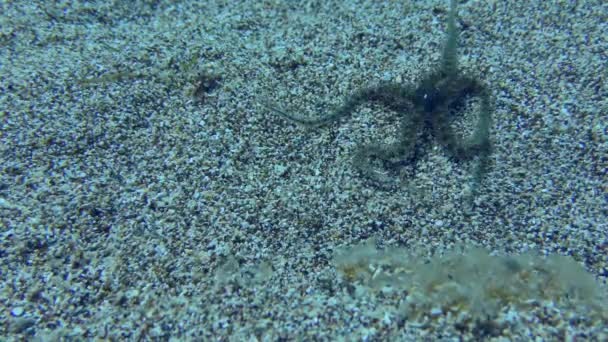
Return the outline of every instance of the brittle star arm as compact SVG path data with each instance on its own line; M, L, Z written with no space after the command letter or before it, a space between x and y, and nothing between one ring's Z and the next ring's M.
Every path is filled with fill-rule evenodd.
M409 102L410 90L398 84L392 83L383 83L378 85L361 89L355 92L339 107L331 113L321 117L315 118L306 117L300 114L293 113L267 101L260 102L261 105L287 119L294 122L308 126L322 126L338 120L352 114L358 106L366 102L377 102L385 106L394 110L401 111L406 107Z
M455 80L445 85L447 94L446 102L434 109L432 113L429 113L433 134L440 144L445 147L449 154L458 160L467 160L484 153L489 149L489 127L491 122L490 107L490 98L487 90L484 85L477 80L466 76L459 76ZM473 133L469 138L465 138L457 134L450 125L449 108L453 108L456 104L468 96L476 97L480 100L477 123Z
M424 120L423 114L416 112L409 112L401 111L401 126L399 130L398 142L391 144L383 144L379 142L359 147L355 153L353 160L353 164L358 171L367 178L373 181L378 185L385 188L389 188L398 184L399 180L393 176L387 168L399 164L404 161L409 161L414 158L416 145L417 133L420 129ZM374 167L370 159L375 159L382 162L383 168L379 169Z

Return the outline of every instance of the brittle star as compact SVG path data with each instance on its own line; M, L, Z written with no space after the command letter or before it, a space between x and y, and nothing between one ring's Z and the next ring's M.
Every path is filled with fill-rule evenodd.
M384 187L392 187L396 182L388 176L389 172L374 168L371 159L377 159L384 167L397 165L405 161L415 161L416 157L415 153L419 129L426 129L446 150L449 155L458 161L469 160L477 156L479 159L473 180L478 184L487 167L490 150L489 129L491 122L491 104L489 91L480 81L473 77L459 74L456 51L458 33L456 27L456 0L451 0L448 22L447 39L445 44L441 63L436 69L425 76L416 87L402 85L397 83L385 83L358 90L344 103L333 112L321 118L309 118L290 113L266 102L261 104L289 120L308 126L321 126L352 114L359 105L368 102L376 102L398 113L401 120L398 142L393 144L370 144L358 147L353 159L355 167L366 177ZM468 96L479 97L480 101L478 120L474 131L470 137L466 138L456 133L450 125L452 113Z

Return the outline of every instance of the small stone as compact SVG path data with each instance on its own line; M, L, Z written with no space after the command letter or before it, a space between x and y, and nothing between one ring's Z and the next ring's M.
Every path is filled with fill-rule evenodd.
M18 317L23 315L24 311L23 307L19 307L21 306L17 307L16 307L11 310L11 315L15 317Z
M436 308L431 309L430 314L435 317L441 315L443 313L441 308L436 307Z
M14 207L10 202L3 198L0 198L0 208L6 209L10 209L14 208Z
M274 171L278 176L282 176L285 175L288 169L289 168L283 165L275 165L274 167Z

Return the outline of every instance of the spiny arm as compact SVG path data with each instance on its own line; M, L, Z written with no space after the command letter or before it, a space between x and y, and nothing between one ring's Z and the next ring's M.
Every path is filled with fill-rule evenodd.
M456 26L457 11L456 4L456 0L451 0L450 7L450 11L448 17L447 37L443 52L442 65L442 69L449 78L454 78L458 71L457 49L459 32Z
M356 107L366 102L375 102L397 111L403 110L410 102L411 93L410 89L397 84L390 83L386 83L358 90L354 93L339 107L329 114L316 118L311 118L292 113L266 101L258 102L263 106L279 115L284 117L289 120L307 126L321 126L338 120L351 114L355 111Z

